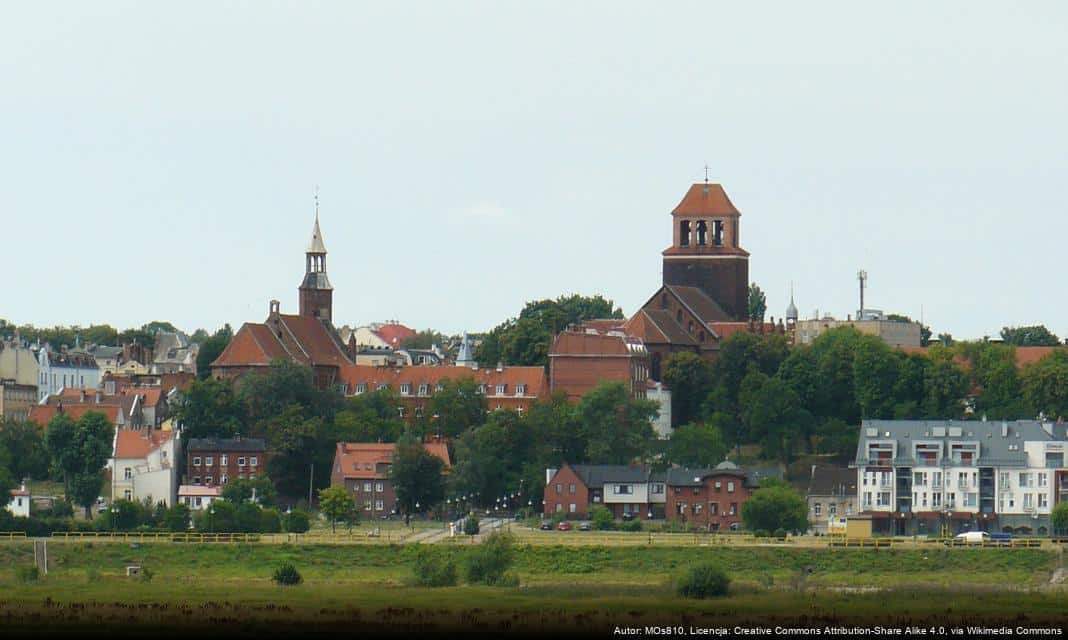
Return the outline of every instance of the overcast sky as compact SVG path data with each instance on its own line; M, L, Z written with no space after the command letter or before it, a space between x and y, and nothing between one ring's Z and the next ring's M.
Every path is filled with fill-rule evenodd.
M0 316L17 323L134 326L165 319L186 330L264 320L272 297L294 313L313 216L313 190L318 185L337 325L396 319L412 327L454 332L486 330L518 312L526 301L568 293L603 294L631 314L660 286L661 253L671 242L670 212L707 165L741 211L741 241L751 254L750 277L767 292L769 315L782 316L792 280L803 319L817 310L843 317L857 308L857 269L869 272L868 306L917 317L959 338L995 335L1004 324L1044 323L1061 336L1068 334L1068 298L1063 293L1068 164L1068 2L743 3L531 2L51 3L2 1L0 7L0 266L5 274Z

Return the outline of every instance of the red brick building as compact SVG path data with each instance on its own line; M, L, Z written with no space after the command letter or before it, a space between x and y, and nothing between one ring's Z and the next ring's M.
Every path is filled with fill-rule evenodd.
M280 303L274 300L270 301L269 314L264 323L244 323L227 347L211 365L214 378L235 380L250 373L262 372L277 358L312 367L317 386L324 389L337 384L341 368L353 363L352 354L347 350L332 323L332 289L326 271L326 250L322 239L317 212L311 240L306 251L306 272L299 288L299 315L288 315L280 313Z
M397 513L397 499L389 474L395 448L395 444L373 443L349 443L341 442L336 444L336 450L331 476L331 486L343 486L353 496L356 506L370 517ZM427 451L441 459L447 470L451 463L447 447L444 443L428 443L424 445Z
M534 401L547 397L548 385L544 367L503 367L492 369L478 369L454 366L425 366L381 367L366 365L348 365L341 370L341 382L346 395L356 395L388 388L402 405L403 417L409 420L424 417L432 395L438 391L443 380L457 380L469 377L474 379L486 397L489 410L508 409L526 413Z
M264 439L238 437L233 439L195 438L189 440L186 449L185 485L221 486L234 479L253 479L259 475L265 474L268 455Z
M577 400L603 380L622 382L632 397L644 398L649 371L648 354L641 339L626 336L620 329L601 330L590 324L562 332L555 337L548 356L550 367L549 377L550 393L565 392L569 400Z

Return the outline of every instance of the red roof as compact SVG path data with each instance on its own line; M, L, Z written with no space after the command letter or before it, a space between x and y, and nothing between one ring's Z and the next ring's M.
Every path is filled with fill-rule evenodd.
M279 314L268 318L268 323L244 323L229 344L211 366L215 367L230 366L266 366L276 359L285 359L308 365L339 366L350 362L331 334L331 330L319 319L312 317Z
M417 336L417 332L399 323L382 324L374 333L392 348L397 349L401 348L405 340L412 338Z
M556 336L550 349L550 356L585 355L616 356L629 357L633 355L645 355L645 350L640 339L621 335L612 335L597 333L592 329L588 331L584 330L562 332Z
M137 430L119 429L116 434L114 458L134 458L139 459L147 457L151 451L155 450L173 437L174 431Z
M77 421L83 414L93 411L104 414L113 425L118 423L120 412L120 406L113 404L64 404L61 411ZM42 426L47 426L49 422L59 411L59 406L36 405L30 408L29 420Z
M27 497L30 496L30 492L23 488L19 488L21 489L16 489L10 490L10 494L13 496Z
M375 391L379 385L388 385L397 394L402 384L411 384L411 395L416 395L421 384L429 385L431 394L438 382L446 379L453 380L470 377L492 389L497 384L507 384L506 395L513 395L517 384L525 385L524 397L543 397L548 387L544 368L539 366L527 367L512 366L504 367L499 371L495 369L475 369L457 366L423 366L381 367L369 365L347 365L340 370L340 381L348 384L348 393L353 394L358 384L367 384L367 391Z
M379 472L379 465L385 465L392 464L392 459L396 444L389 443L352 443L340 442L336 444L335 461L335 473L339 473L343 478L366 479L380 479L386 477L385 469ZM447 468L451 465L447 447L444 443L427 443L423 445L428 452L442 460Z
M1054 352L1068 348L1063 346L1015 346L1014 350L1016 367L1020 368L1035 363ZM900 346L900 350L908 354L917 354L925 356L929 355L928 347ZM954 362L960 366L967 368L971 366L967 358L957 353L953 358Z
M699 183L692 185L678 206L673 210L672 215L740 215L720 184L703 184Z

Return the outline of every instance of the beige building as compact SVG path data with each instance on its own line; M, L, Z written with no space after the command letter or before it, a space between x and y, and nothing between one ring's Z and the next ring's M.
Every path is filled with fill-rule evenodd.
M27 420L30 409L36 402L39 365L36 356L30 348L21 344L17 341L5 341L0 341L0 416L17 420Z
M880 337L889 345L895 347L921 347L921 327L919 323L911 322L903 322L883 319L861 320L839 320L828 316L821 319L798 320L796 324L794 340L795 344L810 344L822 333L828 330L846 326L854 328L861 333Z

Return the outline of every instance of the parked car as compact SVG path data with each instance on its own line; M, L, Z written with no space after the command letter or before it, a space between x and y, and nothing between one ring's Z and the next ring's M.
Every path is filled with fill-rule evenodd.
M958 542L963 542L967 544L978 544L990 540L990 534L983 531L971 531L958 534L955 538Z
M592 526L590 522L583 522L579 524L578 529L580 531L590 531L592 530Z
M570 531L572 528L571 522L563 521L558 524L557 529L560 531Z
M622 514L621 519L624 521L631 521L635 518L634 513L628 512L626 512Z
M540 530L545 531L552 531L553 527L552 522L548 521L543 521L540 526Z

